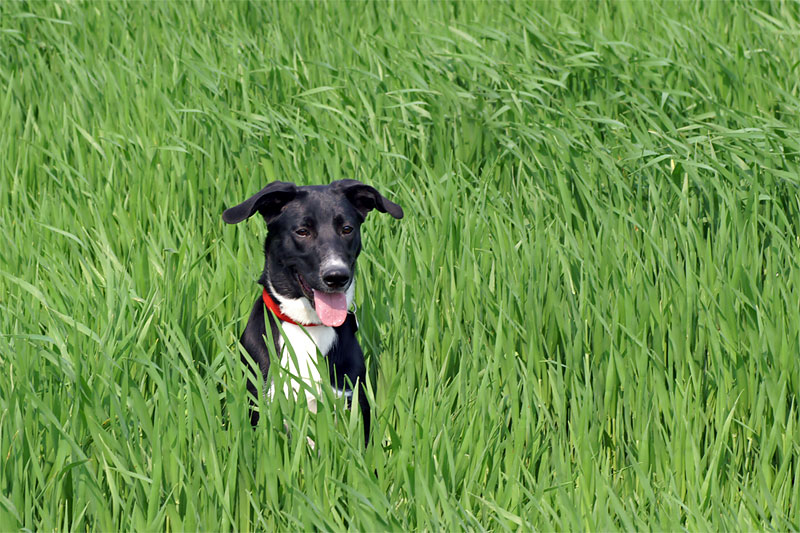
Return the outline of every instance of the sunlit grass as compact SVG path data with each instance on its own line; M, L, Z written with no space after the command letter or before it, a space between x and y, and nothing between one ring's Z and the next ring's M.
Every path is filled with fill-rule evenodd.
M385 529L702 530L800 529L800 194L800 7L795 3L276 3L5 3L0 4L0 523L0 529L184 530ZM371 183L406 210L402 222L370 214L358 276L359 336L367 354L375 409L374 442L364 453L358 415L332 406L314 416L288 400L265 405L265 423L251 431L237 339L258 289L265 226L258 219L233 227L222 224L221 212L276 178L309 185L347 177Z

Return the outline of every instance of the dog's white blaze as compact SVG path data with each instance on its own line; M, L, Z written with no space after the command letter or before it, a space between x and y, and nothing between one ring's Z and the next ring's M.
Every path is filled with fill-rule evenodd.
M281 322L284 335L280 339L281 356L280 365L307 385L305 392L310 410L316 413L316 402L315 393L319 394L319 387L322 382L317 363L317 352L326 357L336 341L336 333L333 327L321 325L303 327L285 322ZM281 296L270 286L271 291L276 297L282 312L297 322L312 323L319 323L320 320L307 298L290 299ZM295 378L289 378L283 392L288 395L291 391L295 397L302 386ZM354 283L351 283L346 292L348 308L352 303L354 296ZM352 391L343 391L333 388L339 398L343 394L349 399L352 395ZM272 398L274 394L274 385L270 385L267 397ZM294 353L293 359L286 345L291 345Z
M322 262L320 266L320 271L324 271L329 269L338 268L347 268L347 264L339 257L334 255L328 255Z

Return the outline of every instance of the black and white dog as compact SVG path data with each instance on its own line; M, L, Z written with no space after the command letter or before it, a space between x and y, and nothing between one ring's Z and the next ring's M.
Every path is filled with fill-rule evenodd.
M299 186L284 182L273 182L242 203L225 211L222 219L229 224L239 223L258 212L264 217L269 231L264 244L265 266L259 282L264 288L256 299L240 342L256 364L267 384L270 363L267 343L271 337L282 365L306 384L303 388L297 380L290 380L293 391L305 389L312 409L316 408L313 390L318 390L321 380L317 366L317 353L326 358L331 385L338 394L346 396L349 404L355 385L364 423L365 443L370 437L370 409L364 390L366 371L364 356L356 338L357 322L353 313L348 311L353 301L355 262L361 250L360 227L371 210L376 209L399 219L403 217L403 208L384 197L374 188L354 180L338 180L326 186ZM248 386L252 402L256 402L258 386L250 380ZM250 419L253 425L258 424L259 414L251 405ZM294 357L290 356L287 344L292 346ZM275 392L270 385L268 397ZM270 333L265 330L268 321Z

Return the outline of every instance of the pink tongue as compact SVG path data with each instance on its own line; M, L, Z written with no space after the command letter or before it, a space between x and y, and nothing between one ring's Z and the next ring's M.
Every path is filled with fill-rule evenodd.
M346 320L347 312L347 306L346 295L343 293L325 293L315 290L313 292L316 312L323 324L327 326L340 326Z

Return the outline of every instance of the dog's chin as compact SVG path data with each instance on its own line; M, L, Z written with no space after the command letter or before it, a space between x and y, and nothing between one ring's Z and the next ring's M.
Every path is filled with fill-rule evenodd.
M268 279L265 284L275 296L277 302L284 313L297 322L312 324L323 322L317 313L314 291L311 285L296 272L292 272L291 276L284 279L283 290L277 289ZM355 284L352 279L344 292L348 309L353 303ZM285 283L292 279L294 283Z

